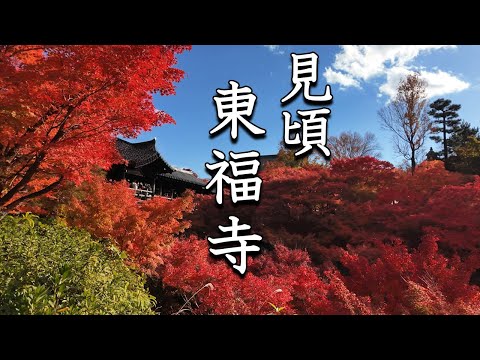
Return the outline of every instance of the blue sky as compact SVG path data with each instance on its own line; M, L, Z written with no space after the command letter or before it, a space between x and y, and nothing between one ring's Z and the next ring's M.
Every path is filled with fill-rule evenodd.
M428 91L432 98L446 97L462 105L460 116L476 126L480 126L478 106L480 91L480 72L478 68L480 57L480 46L330 46L257 45L209 46L198 45L178 57L177 67L185 71L185 77L177 86L177 94L172 96L154 96L155 107L165 111L176 119L177 125L163 125L140 135L137 140L142 141L157 137L157 149L171 165L191 168L202 177L209 178L203 164L212 161L211 149L218 149L224 152L256 150L264 155L276 153L283 134L282 111L287 110L292 114L292 120L297 120L296 111L319 107L304 104L302 94L284 108L279 101L292 89L290 52L303 53L314 51L319 55L317 87L312 88L311 94L323 94L325 85L330 83L334 99L328 126L329 135L337 135L343 131L374 132L381 146L382 158L398 166L402 159L395 154L389 133L381 130L377 112L388 100L402 76L411 71L418 71L430 83ZM250 86L257 97L255 111L251 122L267 130L266 138L254 139L241 127L236 144L231 143L229 128L210 139L209 132L218 122L215 105L212 100L217 88L227 89L229 80L235 80L242 86Z

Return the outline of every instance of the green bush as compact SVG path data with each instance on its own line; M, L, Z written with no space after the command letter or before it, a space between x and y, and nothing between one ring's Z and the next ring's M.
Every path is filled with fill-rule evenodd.
M123 261L124 255L112 247L107 248L85 232L71 229L53 220L40 220L35 216L27 214L19 217L7 216L0 221L0 314L153 314L154 299L145 289L145 279L126 266Z

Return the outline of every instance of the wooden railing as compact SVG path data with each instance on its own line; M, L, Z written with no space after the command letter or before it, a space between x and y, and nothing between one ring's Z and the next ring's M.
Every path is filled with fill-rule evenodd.
M131 190L135 192L135 196L141 199L149 199L153 197L153 192L152 190L140 189L130 188Z
M137 189L133 188L130 187L130 190L134 191L136 197L142 200L146 200L151 199L153 198L154 194L152 190L141 189ZM174 198L170 195L163 195L165 194L159 195L158 194L154 196L156 196L171 200Z

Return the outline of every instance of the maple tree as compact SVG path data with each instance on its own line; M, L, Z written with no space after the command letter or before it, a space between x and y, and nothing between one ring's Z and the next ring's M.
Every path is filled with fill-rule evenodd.
M132 137L161 124L175 122L168 114L155 108L152 102L152 93L168 95L175 93L174 83L182 79L183 71L172 67L176 62L176 56L190 46L133 46L119 45L97 46L21 46L0 46L0 207L11 210L24 201L49 192L65 180L71 180L77 183L90 176L90 170L94 165L106 168L119 159L114 144L115 135Z
M396 314L478 314L480 310L480 293L477 286L469 284L472 271L479 265L478 253L463 261L456 257L446 257L438 251L438 238L433 230L423 237L418 248L412 251L398 238L392 237L388 239L375 239L377 256L364 256L351 249L342 251L341 262L349 275L341 275L337 272L338 277L347 289L359 299L363 299L363 308L358 308L359 313Z
M304 252L299 250L291 250L279 245L274 251L262 256L248 259L248 271L243 278L232 272L223 259L212 259L209 255L207 242L194 236L175 244L162 272L162 279L164 284L190 295L197 292L196 301L201 303L198 307L193 306L193 302L186 309L194 313L231 314L269 314L280 313L289 314L301 312L312 314L327 303L325 286L316 275L314 268L310 266L308 255Z
M395 168L390 163L369 157L333 160L330 166L309 165L302 168L279 166L267 167L261 174L263 181L262 196L259 206L249 205L238 207L226 203L222 209L214 205L209 196L198 196L198 210L189 216L193 224L190 232L202 237L216 232L216 226L224 221L225 213L235 215L252 226L271 244L280 243L292 248L303 248L308 250L314 263L319 265L327 260L338 259L338 248L344 248L348 245L367 246L373 234L384 235L393 234L402 238L410 246L418 245L425 226L446 226L454 216L449 214L449 198L455 197L454 192L474 189L474 177L446 171L441 161L424 162L418 166L416 174L412 175ZM454 201L462 203L464 209L476 207L475 197L470 193L468 197L460 196ZM469 221L475 230L475 217L465 215L464 221ZM437 205L439 197L443 199L443 205Z
M165 256L178 235L189 226L189 222L183 219L184 215L193 210L193 197L191 192L187 191L183 196L171 200L161 197L156 197L148 201L139 201L125 181L112 183L108 181L102 176L95 176L63 193L57 213L71 226L85 229L98 238L106 238L112 240L119 249L127 253L129 263L135 265L148 275L157 276L158 266L162 264Z
M417 138L405 149L415 171L412 175L371 156L337 159L323 165L293 159L291 150L282 147L276 162L269 163L260 173L263 181L261 203L238 206L228 201L221 207L216 205L212 195L194 195L188 191L181 197L171 200L159 197L140 202L125 182L108 182L103 170L120 159L113 143L117 135L132 137L154 126L174 121L169 115L154 109L151 93L174 94L174 83L182 78L184 72L173 68L176 56L188 46L0 46L0 210L29 210L56 217L70 226L85 229L96 238L92 243L98 250L105 243L120 249L118 257L147 275L162 312L206 314L480 314L479 272L480 266L480 181L479 177L446 171L441 161L416 162L415 157L429 127L425 122L423 90L415 76L406 79L398 90L404 98L396 98L397 108L406 108L406 128L395 128ZM261 253L248 258L248 271L243 278L233 271L223 258L210 256L206 237L218 234L218 227L234 214L263 237ZM465 131L452 133L451 139L455 157L470 169L479 152L476 130L464 125ZM34 241L49 249L60 235L51 238L40 231ZM7 216L8 230L18 220ZM56 225L62 234L70 231L62 225ZM417 125L421 126L420 133L411 133ZM30 233L28 222L22 225ZM167 298L175 302L167 307Z
M175 243L161 274L163 283L173 291L183 293L186 301L176 313L213 314L333 314L356 315L381 314L480 314L480 292L477 286L469 284L471 273L480 264L478 254L462 262L458 257L449 258L439 253L437 244L438 238L432 233L425 236L417 250L409 252L407 246L398 239L392 238L390 242L376 241L376 256L363 255L353 250L341 250L342 272L333 266L319 273L312 264L306 251L277 245L272 249L265 249L262 255L249 259L248 272L243 278L229 270L225 260L213 258L209 255L207 241L193 237Z
M245 205L239 207L233 206L227 202L223 208L216 207L207 195L200 197L197 211L190 216L193 226L191 231L202 237L216 232L216 226L223 221L225 212L236 216L260 231L265 241L275 244L280 243L292 248L304 248L308 250L314 263L318 265L331 257L337 246L357 241L364 242L364 234L356 230L363 224L369 224L368 213L359 208L376 196L377 189L393 180L398 171L389 163L369 157L362 158L333 160L330 167L312 164L299 168L272 165L264 170L261 175L263 180L262 197L259 206Z
M258 206L233 206L227 202L222 209L214 206L210 195L197 196L197 211L189 215L193 225L188 232L202 238L216 233L216 226L224 221L225 213L237 216L252 226L263 238L264 246L262 255L251 260L248 266L251 275L241 280L228 272L226 262L208 257L206 240L187 240L174 245L175 260L166 271L165 283L189 294L209 282L218 290L203 290L195 296L199 305L193 312L232 313L267 313L274 308L259 307L267 298L285 313L314 314L466 314L480 313L479 288L472 282L472 276L480 266L479 236L480 226L475 215L480 209L480 182L477 177L446 171L442 161L429 161L421 163L414 174L397 169L387 162L368 157L361 158L333 160L329 166L310 165L294 168L280 164L268 165L261 174L263 181L262 198ZM280 251L287 255L290 251L305 259L308 269L300 276L292 259L283 263L276 254ZM317 289L315 296L318 302L307 303L298 299L309 298L303 293L308 287ZM287 296L276 303L271 292L280 286ZM193 260L186 255L190 246L203 253ZM270 293L247 291L249 285L245 281L253 283L253 288L269 289ZM282 280L274 277L279 273L277 267L282 268ZM244 306L237 307L229 303L228 299ZM203 262L205 269L194 265ZM233 290L237 288L246 289L237 293ZM275 286L268 285L273 278ZM258 266L272 263L268 267ZM229 309L225 303L235 307Z

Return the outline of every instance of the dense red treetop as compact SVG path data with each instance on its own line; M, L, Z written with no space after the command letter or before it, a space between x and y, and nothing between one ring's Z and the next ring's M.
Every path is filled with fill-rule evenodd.
M208 196L201 196L195 212L191 216L193 232L202 237L216 233L216 226L225 221L225 213L237 216L263 237L262 254L250 260L247 274L243 280L229 270L225 261L208 255L206 242L194 237L174 244L172 259L168 262L163 275L164 283L190 295L209 282L213 288L204 288L196 296L198 306L192 305L192 312L255 314L281 313L314 314L478 314L480 310L480 292L474 274L480 267L480 223L477 215L480 210L480 178L446 171L442 162L425 162L419 165L414 175L395 168L389 163L369 157L335 160L328 166L311 165L297 168L286 167L278 164L266 168L261 175L264 180L260 205L236 207L226 203L220 210Z
M176 62L176 55L190 48L186 46L0 46L0 207L10 205L16 199L35 196L37 192L56 184L63 179L69 179L77 182L89 174L89 168L94 165L107 166L118 159L113 140L118 135L131 137L160 124L174 122L170 116L154 107L152 100L152 93L167 95L175 93L174 83L182 79L183 71L172 67Z
M171 200L158 196L148 201L139 201L129 187L126 181L111 183L105 180L104 176L92 176L89 180L71 189L66 189L61 197L62 203L57 210L58 214L65 219L70 226L83 228L98 238L110 238L119 249L126 252L129 262L151 276L157 275L158 266L162 264L165 256L169 251L177 236L190 226L190 222L183 220L184 214L193 211L193 197L191 191L186 191L182 196Z

